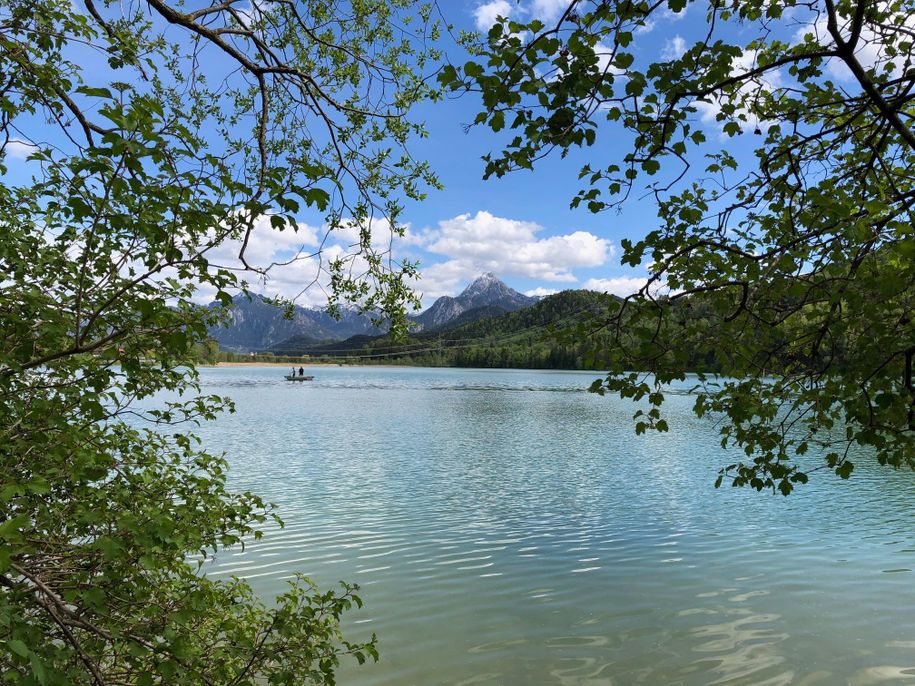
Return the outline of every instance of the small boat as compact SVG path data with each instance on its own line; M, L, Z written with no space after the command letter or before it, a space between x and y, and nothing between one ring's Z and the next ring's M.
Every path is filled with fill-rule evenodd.
M291 375L286 375L285 378L288 381L314 381L314 375L303 376Z

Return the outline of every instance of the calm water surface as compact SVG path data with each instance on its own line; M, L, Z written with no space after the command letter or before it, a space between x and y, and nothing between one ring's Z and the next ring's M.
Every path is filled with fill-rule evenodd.
M222 552L207 573L245 577L266 598L282 590L291 574L302 571L326 588L343 579L361 584L365 608L351 613L345 627L352 640L378 633L382 660L374 665L343 667L339 682L344 685L475 684L650 685L915 684L915 475L880 469L861 460L850 483L819 475L788 499L712 486L718 468L732 458L718 446L716 427L691 415L688 395L670 395L667 405L672 431L666 435L634 437L629 404L583 392L593 373L372 368L315 368L313 383L291 384L282 381L283 368L214 368L201 371L206 391L232 396L239 410L202 429L206 447L229 453L232 487L253 490L278 504L286 525L240 551Z

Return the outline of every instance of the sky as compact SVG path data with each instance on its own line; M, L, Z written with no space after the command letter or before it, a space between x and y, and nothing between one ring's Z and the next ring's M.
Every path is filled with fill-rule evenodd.
M594 214L583 208L570 209L569 204L579 187L577 176L582 163L608 164L629 151L625 136L599 135L596 146L573 152L565 161L555 154L536 163L534 172L523 171L483 181L481 156L498 147L492 131L479 127L463 130L478 112L479 102L467 95L428 109L429 140L416 151L430 159L445 185L444 191L431 194L426 204L409 208L408 217L416 242L410 246L424 267L420 287L427 297L455 293L481 272L492 271L511 286L530 295L543 295L569 288L583 288L627 295L645 284L646 269L620 266L620 240L641 238L658 225L657 208L652 197L634 191L620 210ZM664 10L636 34L630 48L638 61L679 58L687 49L707 36L706 3L694 2L679 14ZM499 15L527 21L537 17L549 25L566 9L567 0L445 0L441 5L446 18L457 27L486 32ZM725 147L743 161L755 163L756 121L745 124L745 135L727 139L715 117L719 110L712 104L699 103L695 122L704 128L711 148ZM799 11L786 14L781 29L784 40L799 41L811 30L821 42L828 40L824 19L813 25L810 16ZM842 85L853 83L844 65L834 61L827 66L827 74ZM744 45L756 36L756 24L735 28L733 38ZM865 64L875 61L877 46L866 43L858 55ZM753 55L747 53L735 62L737 70L754 67ZM786 76L776 71L763 86L775 89Z
M633 198L622 211L595 215L583 209L570 210L570 202L578 189L577 174L590 153L543 159L533 172L525 171L483 181L483 155L497 148L498 141L490 130L479 127L465 129L478 112L479 102L472 94L422 106L414 115L425 122L430 136L410 146L415 157L429 160L445 189L430 192L425 202L408 204L402 220L408 225L407 237L394 243L395 256L419 261L422 277L415 285L425 308L440 296L457 294L480 273L491 272L515 289L530 295L544 295L575 287L626 294L636 291L645 281L645 269L623 268L619 263L619 243L622 238L640 237L655 226L656 209L650 199ZM458 30L487 30L498 15L511 14L525 20L538 16L546 21L557 18L565 3L555 0L489 0L442 0L439 4L445 19ZM682 17L667 15L650 30L639 35L636 50L649 55L683 48L682 30L686 24ZM323 295L318 288L300 295L297 287L310 272L307 264L298 264L285 271L275 267L263 291L298 297L301 304L320 304ZM622 145L618 150L594 149L602 161L626 153ZM288 255L290 245L286 239L276 242L275 260ZM316 219L309 220L305 232L315 240L322 233ZM454 44L449 49L449 58L461 64L466 57ZM265 229L258 238L265 253L273 240Z
M411 145L414 156L429 161L445 188L431 191L424 202L407 204L402 220L407 224L407 235L393 244L394 257L419 261L421 279L413 284L425 307L442 295L455 295L481 273L491 272L515 289L530 295L545 295L569 288L583 288L627 295L645 283L646 269L620 266L620 240L638 239L658 224L653 200L636 191L619 211L592 214L585 209L570 209L570 202L578 189L577 174L583 163L594 160L603 166L628 152L625 137L599 136L596 147L574 152L565 160L553 155L540 161L533 172L525 171L483 181L483 155L498 148L500 140L487 128L467 126L478 112L479 103L473 94L423 105L414 112L414 118L425 121L430 136ZM454 30L487 30L500 14L524 19L555 20L566 6L564 0L439 0L442 15ZM705 9L700 1L679 14L664 12L637 34L631 48L637 59L674 58L705 35ZM288 260L292 255L313 253L325 233L319 212L302 212L298 233L272 231L267 217L256 227L246 255L251 263L262 265ZM301 259L287 266L272 268L266 281L252 280L253 290L294 299L300 305L321 307L326 301L326 290L312 284L316 270L316 260ZM11 178L23 178L28 172L30 146L16 140L6 149ZM355 233L336 231L324 245L326 259L343 253L355 239ZM725 143L710 105L695 115L715 145ZM213 256L216 261L231 263L237 253L237 245L225 244ZM445 43L450 59L460 64L466 59L458 45ZM734 141L733 145L750 153L752 141ZM388 228L382 221L372 231L385 236ZM213 294L202 289L198 299L208 301Z

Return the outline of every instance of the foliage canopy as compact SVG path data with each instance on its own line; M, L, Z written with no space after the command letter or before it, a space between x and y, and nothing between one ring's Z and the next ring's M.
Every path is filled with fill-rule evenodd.
M407 140L423 131L406 116L411 105L430 94L421 76L436 29L425 7L414 12L409 1L273 2L222 0L193 9L159 0L126 3L58 0L15 0L0 6L0 444L0 682L23 684L285 684L332 681L340 656L375 657L374 641L362 646L341 640L338 619L357 599L351 586L323 593L301 578L270 606L254 598L246 582L207 580L196 564L221 547L244 542L273 511L255 495L228 491L224 458L202 451L186 426L232 406L226 399L201 395L192 366L213 314L193 304L195 289L204 287L225 303L247 274L265 272L245 257L251 233L265 215L275 229L295 230L297 213L309 206L325 211L329 228L358 226L360 238L352 251L323 266L331 272L334 294L399 320L410 298L399 278L414 267L394 264L371 241L370 222L383 216L395 227L401 197L419 197L435 178L406 152ZM229 241L239 246L241 270L211 260L214 250Z
M719 481L789 492L813 470L827 468L847 479L856 450L872 451L881 464L915 467L915 388L912 380L915 235L912 228L915 93L915 17L909 2L852 0L711 0L585 0L569 2L556 23L499 21L474 48L477 56L462 67L447 66L441 80L455 91L478 91L484 105L475 122L509 134L505 145L485 158L487 177L534 167L542 156L591 147L590 162L580 169L581 189L571 204L596 212L611 210L645 189L658 203L658 223L640 240L623 241L623 264L648 267L648 283L591 326L610 335L611 374L592 389L648 402L636 415L636 430L667 429L660 412L663 383L684 378L689 359L712 353L728 379L700 377L695 412L722 416L722 444L742 447L748 459L722 469ZM663 14L706 14L704 37L677 54L659 57L640 47L641 33ZM622 132L632 146L618 157L602 153Z

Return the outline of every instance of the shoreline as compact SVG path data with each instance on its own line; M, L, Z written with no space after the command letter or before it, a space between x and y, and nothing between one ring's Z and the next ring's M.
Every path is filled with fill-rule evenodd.
M392 364L376 365L342 364L331 362L299 362L295 363L287 362L219 362L215 364L201 364L195 365L199 368L230 367L284 367L288 369L292 367L301 367L305 369L311 368L344 367L415 368L423 368L412 365L396 365Z
M257 366L262 367L285 367L289 368L293 366L297 368L300 366L304 367L308 366L313 367L329 367L338 366L337 363L330 363L326 362L320 363L312 363L298 362L294 363L288 362L269 362L265 361L251 362L223 362L221 361L214 364L200 365L197 366L220 367L253 367Z

